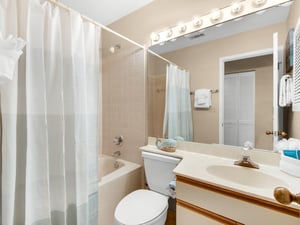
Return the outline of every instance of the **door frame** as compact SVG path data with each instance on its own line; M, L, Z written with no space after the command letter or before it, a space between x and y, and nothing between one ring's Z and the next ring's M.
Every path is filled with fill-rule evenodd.
M257 57L267 55L273 55L273 48L265 48L267 49L262 49L260 50L243 53L229 56L221 57L219 60L219 94L220 92L219 99L219 144L224 144L224 93L224 85L225 67L225 63L227 62L244 59L255 57ZM279 50L282 52L283 47L279 45Z

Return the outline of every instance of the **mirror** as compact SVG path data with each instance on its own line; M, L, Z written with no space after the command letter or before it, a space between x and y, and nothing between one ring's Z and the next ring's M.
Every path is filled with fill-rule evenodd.
M148 56L148 136L162 137L162 128L164 113L165 86L166 84L166 65L171 62L189 70L191 91L204 88L214 90L219 89L220 83L220 59L227 56L242 55L251 52L266 50L272 48L273 33L278 32L279 38L279 44L283 49L287 36L287 21L290 10L293 5L287 6L274 7L261 14L254 14L246 16L241 20L227 22L220 27L216 26L187 35L176 40L167 42L162 45L157 45L151 46ZM226 73L232 73L250 71L256 71L256 85L255 98L256 100L254 124L255 128L255 147L265 149L273 149L272 142L272 136L265 136L265 130L272 130L272 89L272 78L273 74L272 69L272 52L261 56L264 58L254 57L250 59L236 60L233 62L226 62L225 67ZM224 94L223 92L212 93L212 106L208 109L196 109L192 107L192 112L194 132L193 142L210 143L219 143L219 103ZM287 127L285 119L283 123L285 128ZM259 111L264 107L268 107L263 111ZM195 100L191 95L191 102ZM161 56L167 60L160 58ZM262 115L265 116L262 120Z

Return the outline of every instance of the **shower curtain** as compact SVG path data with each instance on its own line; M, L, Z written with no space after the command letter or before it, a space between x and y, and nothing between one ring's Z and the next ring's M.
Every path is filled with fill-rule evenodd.
M167 65L166 91L165 106L164 120L163 129L163 136L169 138L182 137L186 141L193 141L193 135L192 114L191 110L190 87L189 72L178 68L178 66L169 64L171 65Z
M74 12L67 12L47 3L41 4L39 0L30 0L28 6L26 52L26 82L22 83L24 89L26 104L26 109L25 113L26 121L25 143L26 147L22 148L25 158L20 161L24 164L24 177L19 177L14 181L24 180L24 189L19 190L14 184L14 190L3 194L1 214L2 225L94 225L98 224L98 172L97 163L99 130L98 126L99 90L99 68L100 30L92 24L83 22L80 15ZM2 165L2 170L8 172L6 166L11 167L16 166L17 157L6 157L2 150L2 156L6 163ZM3 182L6 178L2 176L2 186L7 191L6 182ZM10 128L16 132L18 129ZM3 128L3 134L7 131Z

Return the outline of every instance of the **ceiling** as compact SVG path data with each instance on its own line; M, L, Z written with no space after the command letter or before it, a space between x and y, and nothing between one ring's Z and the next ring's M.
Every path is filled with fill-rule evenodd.
M76 10L82 14L89 17L98 22L104 25L107 25L114 22L122 17L127 15L145 6L155 0L60 0L58 1Z

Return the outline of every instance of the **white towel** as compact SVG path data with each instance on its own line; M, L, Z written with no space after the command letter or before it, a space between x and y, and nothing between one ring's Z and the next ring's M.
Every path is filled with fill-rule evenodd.
M279 106L284 107L290 106L292 103L292 81L293 83L292 78L290 75L283 75L280 81L279 105Z
M4 39L0 32L0 84L1 84L5 83L13 79L13 76L15 71L18 64L18 60L21 54L23 53L22 50L25 45L25 43L21 38L17 38L10 36L6 39Z
M209 89L197 89L195 90L194 101L194 108L210 108L211 104L211 90Z

